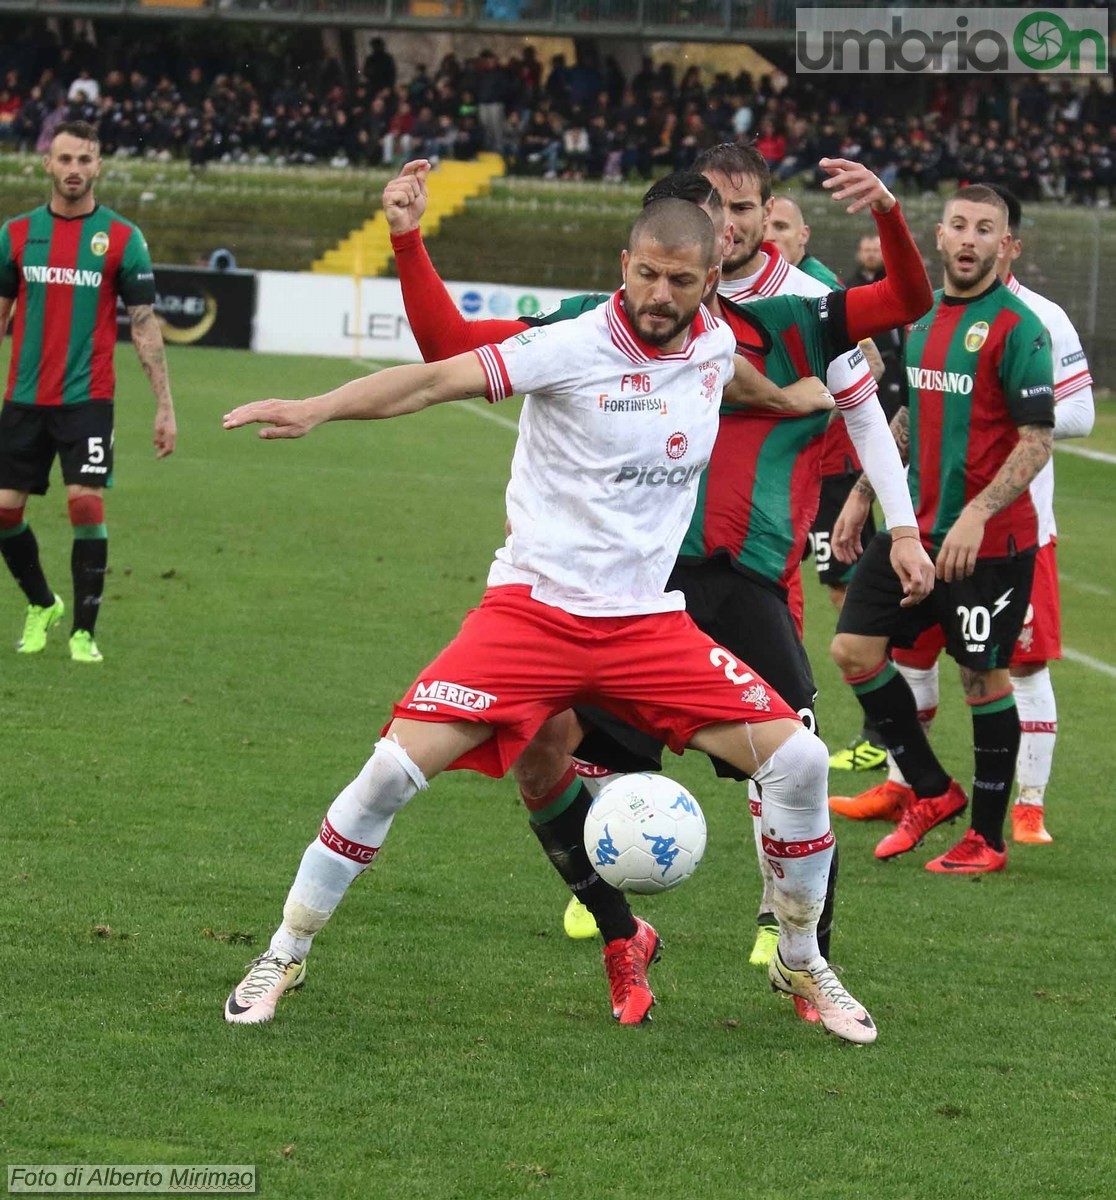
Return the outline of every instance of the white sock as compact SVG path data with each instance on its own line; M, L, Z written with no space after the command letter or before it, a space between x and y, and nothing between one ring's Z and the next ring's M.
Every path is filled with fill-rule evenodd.
M919 719L925 732L928 734L939 703L939 669L937 661L929 668L916 668L896 662L894 665L906 681L914 696ZM907 782L890 751L887 758L888 768L888 781L907 786Z
M1019 787L1017 803L1042 807L1046 787L1050 779L1057 732L1057 713L1055 696L1049 670L1046 666L1040 671L1027 676L1011 677L1022 731L1016 771Z
M603 787L619 776L619 772L600 773L598 768L574 758L572 761L575 773L579 778L591 796L595 799Z
M757 912L758 916L775 912L775 885L770 863L763 849L763 834L762 803L760 791L753 780L749 780L747 784L750 810L753 821L753 832L758 864L762 883L762 895Z
M270 951L304 959L317 932L323 927L352 882L368 867L382 845L395 815L427 782L419 769L396 742L381 738L359 775L339 794L330 807L317 839L307 847L283 909L283 921L271 940Z
M800 728L756 772L755 779L761 790L763 847L774 881L774 908L780 924L779 954L790 969L802 969L822 962L817 941L817 925L824 903L834 840L830 827L827 799L828 750L814 734Z

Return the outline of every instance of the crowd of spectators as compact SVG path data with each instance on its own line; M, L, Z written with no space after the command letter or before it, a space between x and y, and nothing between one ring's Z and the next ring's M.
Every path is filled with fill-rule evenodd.
M306 64L241 54L233 62L198 61L143 43L133 52L119 43L109 55L87 40L64 45L40 35L0 52L0 145L42 150L60 120L82 118L97 124L106 155L188 158L197 167L215 160L389 166L411 157L471 159L483 149L503 154L510 172L551 178L642 179L690 165L703 148L725 140L754 141L779 179L817 183L815 162L824 155L863 159L898 191L934 192L943 180L1004 183L1024 198L1109 204L1116 189L1116 106L1111 88L1096 80L1032 77L880 80L876 77L792 76L776 70L756 81L746 73L708 75L695 65L681 72L645 57L639 70L626 77L615 58L541 61L530 46L504 62L489 50L462 61L450 52L434 67L420 63L405 73L379 37L358 70L321 56ZM253 59L272 62L271 79L247 65Z

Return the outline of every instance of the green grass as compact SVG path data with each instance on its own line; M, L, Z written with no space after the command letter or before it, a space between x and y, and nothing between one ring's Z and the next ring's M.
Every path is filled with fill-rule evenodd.
M117 484L108 504L112 568L99 635L104 667L74 667L59 635L38 660L5 654L0 689L7 730L0 786L0 1142L5 1162L258 1163L261 1196L298 1198L761 1197L767 1200L936 1200L1111 1197L1111 1113L1116 1102L1111 902L1113 678L1068 662L1055 668L1063 724L1049 806L1054 846L1014 849L1004 877L947 881L919 869L957 831L932 833L927 851L883 867L870 854L880 829L843 822L837 959L882 1029L874 1048L851 1048L799 1023L745 960L757 887L744 792L714 779L704 760L690 755L669 768L702 798L712 835L699 875L678 892L640 905L666 939L653 1026L622 1031L611 1023L597 949L561 936L564 895L527 828L511 782L448 774L398 819L387 849L320 938L307 985L267 1028L227 1028L219 1007L249 957L267 942L298 859L332 796L361 765L392 701L450 636L480 593L493 546L500 540L512 432L457 405L398 422L320 430L302 444L268 444L219 430L219 414L244 398L315 391L351 375L347 362L171 350L182 432L179 453L159 464L149 454L151 402L131 350L121 349ZM1116 665L1114 467L1059 457L1060 557L1067 574L1093 588L1065 587L1066 644ZM808 640L821 686L822 728L838 741L854 729L856 706L824 656L832 621L818 587L808 586ZM69 533L58 489L30 509L52 579L65 595ZM948 666L938 737L947 765L963 777L971 770L964 709ZM5 646L17 638L21 601L6 582L0 616ZM1116 443L1116 414L1109 405L1099 421L1107 447Z

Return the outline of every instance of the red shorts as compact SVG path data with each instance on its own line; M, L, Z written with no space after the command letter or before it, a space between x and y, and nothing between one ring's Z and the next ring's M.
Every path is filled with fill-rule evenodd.
M1036 558L1030 605L1011 660L1012 665L1047 662L1062 659L1060 602L1056 561L1055 543L1051 541L1039 549Z
M700 630L684 611L623 617L579 617L533 599L527 586L507 585L488 589L479 607L469 612L458 635L420 675L402 700L393 707L393 717L440 722L479 722L493 726L493 736L451 764L450 769L472 769L497 778L505 774L547 718L576 704L596 704L681 752L700 728L719 722L800 719L772 688Z
M1052 541L1037 551L1030 602L1022 629L1012 654L1010 665L1046 662L1062 658L1060 607L1055 547ZM923 669L932 666L945 646L945 635L939 625L922 632L911 649L893 648L892 659L903 665Z

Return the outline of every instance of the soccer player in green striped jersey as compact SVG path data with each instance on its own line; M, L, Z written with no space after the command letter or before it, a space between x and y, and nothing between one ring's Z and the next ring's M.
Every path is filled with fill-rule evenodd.
M27 654L42 652L50 629L63 617L65 606L46 581L35 537L24 516L28 496L45 494L54 457L60 458L74 540L71 558L74 605L70 650L72 660L89 664L103 661L94 638L108 560L103 491L112 484L114 368L118 296L130 315L133 343L157 399L153 441L158 459L174 452L176 425L162 337L154 311L155 282L147 247L138 227L96 202L93 188L101 166L99 142L94 126L77 120L59 125L43 162L52 185L49 203L8 221L0 229L0 340L12 319L11 363L0 418L0 554L29 602L18 651Z
M928 870L952 875L1000 871L1007 865L1003 829L1021 735L1008 667L1028 609L1038 541L1038 516L1028 488L1051 455L1054 419L1053 363L1050 336L1039 317L997 278L997 258L1010 243L1007 206L992 188L963 187L948 201L936 236L946 280L930 312L910 326L906 354L909 409L901 409L893 426L910 462L909 481L922 543L935 560L937 581L930 599L916 609L902 609L882 540L871 541L853 577L833 645L833 656L866 712L875 722L915 794L895 829L878 844L875 855L882 860L911 851L931 828L960 814L968 804L964 791L942 768L921 728L911 688L887 658L888 644L909 648L921 632L936 625L944 632L948 652L958 663L972 717L975 758L971 826L957 846L926 864Z

